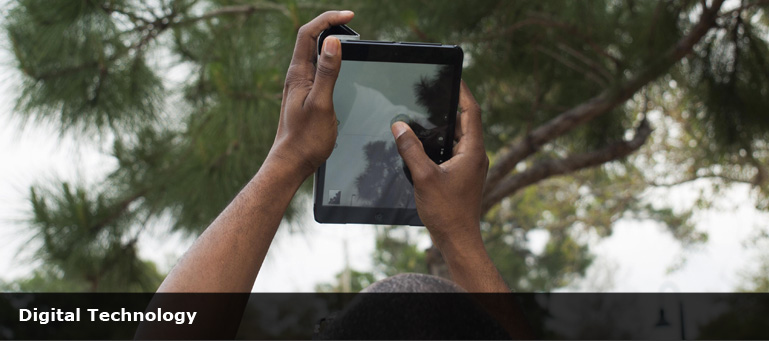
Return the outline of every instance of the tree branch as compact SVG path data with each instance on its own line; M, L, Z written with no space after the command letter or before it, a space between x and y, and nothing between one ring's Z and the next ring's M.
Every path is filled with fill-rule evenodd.
M581 40L585 43L596 53L607 58L613 63L617 70L622 69L622 63L620 59L610 53L598 44L586 33L581 30L581 28L575 25L562 22L559 21L554 18L550 17L543 13L535 13L532 15L543 25L557 28L569 36L574 36Z
M249 15L257 11L271 10L278 11L288 17L292 16L288 8L284 5L266 2L260 2L252 4L222 7L208 12L200 16L188 18L175 23L173 25L185 25L212 18L224 15Z
M548 49L538 45L537 50L550 57L567 67L579 73L585 74L583 75L593 81L599 86L605 87L609 84L596 73L591 70L583 68L577 65L566 58Z
M267 2L260 2L248 5L228 6L209 11L200 16L177 20L180 13L173 8L168 15L160 16L149 10L149 12L156 20L151 20L139 17L129 12L107 6L102 6L102 10L109 15L113 12L125 15L135 23L143 23L121 33L137 32L141 34L139 40L122 50L107 58L108 63L112 63L133 51L141 52L144 47L166 30L174 26L181 26L225 15L249 15L257 11L266 11L273 10L278 11L290 18L295 19L288 7L284 5ZM38 74L27 68L22 70L28 75L38 81L74 73L97 66L99 62L95 61L56 70L48 73ZM297 6L299 8L326 8L322 5L305 4ZM12 43L16 43L12 36Z
M540 161L524 171L506 177L493 188L488 188L482 201L482 212L486 212L496 203L520 189L550 177L570 173L575 171L600 165L607 162L623 158L640 148L646 141L652 130L645 117L636 129L634 137L630 140L617 142L601 149L581 154L571 155L561 159L548 159Z
M104 10L106 14L111 15L112 13L116 13L124 16L128 18L133 24L138 25L145 25L153 20L142 17L135 13L126 10L122 8L114 7L106 3L101 5L102 10Z
M146 188L124 199L119 202L115 204L115 209L110 215L99 221L90 227L92 234L95 234L102 230L105 227L113 223L127 212L130 204L141 198L145 196L148 191Z
M287 17L294 20L294 15L286 5L269 2L256 2L256 3L245 5L238 5L222 7L205 13L201 16L188 18L172 24L175 25L185 25L220 16L231 15L250 15L258 11L276 11L280 12ZM305 9L314 9L339 8L340 6L312 4L300 4L295 6L296 8Z
M571 47L566 43L562 39L562 41L556 45L559 49L566 52L586 65L596 74L602 76L605 80L610 81L614 78L609 70L599 63L593 60L584 54Z
M493 33L489 33L480 39L475 40L474 42L485 42L504 37L520 29L534 25L545 27L550 27L558 29L570 35L576 36L587 44L596 53L607 58L613 62L618 69L622 62L616 57L607 52L585 34L581 32L577 26L559 21L540 14L533 14L532 16L524 20L515 23L502 30Z
M484 200L486 206L497 201L491 199L491 194L506 175L514 168L517 163L538 151L541 146L555 138L562 135L600 115L607 113L630 98L645 85L663 74L672 66L692 51L694 45L714 26L718 11L724 0L714 0L713 5L702 13L699 21L686 35L654 62L623 84L605 90L598 95L566 111L530 132L525 136L511 143L509 148L501 153L489 171L486 182ZM496 195L497 200L503 198Z

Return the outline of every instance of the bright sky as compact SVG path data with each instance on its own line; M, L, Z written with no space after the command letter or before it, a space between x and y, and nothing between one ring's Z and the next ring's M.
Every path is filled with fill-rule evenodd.
M596 242L593 249L598 257L587 278L570 290L595 291L680 291L684 292L733 291L740 282L740 273L744 273L756 258L757 247L745 248L760 229L767 229L769 214L754 209L746 184L734 187L721 196L720 207L696 214L697 228L710 234L708 243L693 250L684 250L659 224L651 222L619 221L612 236ZM17 76L5 45L0 43L0 161L0 280L10 280L30 273L32 265L22 257L15 256L21 251L29 251L23 220L31 214L27 199L29 187L34 184L46 184L56 179L85 183L97 182L117 164L92 144L75 141L70 135L60 138L54 128L34 125L21 129L18 120L11 119ZM370 256L374 248L375 227L362 225L320 225L313 221L308 202L301 233L290 233L286 226L282 227L253 289L265 292L313 291L316 283L332 281L345 264L345 239L351 267L357 270L369 270L372 265ZM161 269L168 270L192 241L177 235L170 238L162 233L163 227L159 225L158 230L143 237L140 243L142 255L157 262ZM696 182L673 190L654 192L653 200L686 206L692 203L692 194L707 183ZM542 250L548 234L534 230L529 236L534 250ZM677 271L668 272L683 255L687 260ZM427 237L423 237L419 245L425 249L429 244ZM419 233L421 228L411 227L412 233Z

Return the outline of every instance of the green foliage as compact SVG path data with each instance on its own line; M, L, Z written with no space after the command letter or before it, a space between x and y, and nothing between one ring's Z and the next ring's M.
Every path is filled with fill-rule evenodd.
M108 4L100 4L95 1L52 2L43 0L24 0L11 10L4 26L12 45L18 67L25 75L17 108L25 117L54 123L64 131L71 130L93 132L109 127L115 132L129 131L155 118L161 104L163 89L161 81L146 63L139 46L128 46L121 37L121 33L113 19L102 8Z
M66 185L61 194L45 193L40 196L33 191L33 224L38 230L36 238L46 238L36 254L38 259L55 265L57 276L94 283L87 287L75 285L71 287L92 290L130 289L136 281L138 289L153 290L159 282L156 269L147 267L135 255L136 240L147 220L166 214L173 216L175 229L189 233L199 233L218 214L258 169L272 144L279 114L283 79L291 52L296 20L270 14L214 17L206 20L198 19L199 11L208 9L187 1L161 1L156 3L80 1L76 4L29 0L15 4L4 27L9 36L20 71L25 75L18 107L24 116L57 124L63 133L72 130L115 136L112 153L120 165L105 180L100 188L70 190ZM145 62L146 57L167 48L157 44L164 32L171 32L170 51L180 56L174 63L189 76L183 84L181 103L162 102L165 92L155 70ZM32 276L30 283L40 282L40 278L59 278L46 272ZM63 246L74 239L82 246L75 253ZM51 235L70 233L72 238L56 238L62 245L48 241ZM110 274L118 272L120 267L124 277L111 284ZM286 213L288 218L294 217L293 208ZM94 237L79 239L83 234Z
M378 280L405 272L418 273L427 273L428 271L425 251L417 247L416 243L420 236L424 236L427 231L415 234L412 228L400 226L377 227L375 250L371 256L375 265L371 272L361 272L351 269L350 276L350 292L358 292ZM345 277L343 270L336 275L337 283L319 283L315 289L319 292L344 292L342 282Z
M31 191L31 203L34 214L30 224L35 233L34 237L30 244L37 242L42 243L35 254L35 260L42 262L42 266L28 279L17 284L20 290L47 290L124 291L132 290L145 291L156 289L162 279L153 263L143 260L139 257L137 244L141 227L132 227L132 216L137 213L131 206L138 196L123 198L101 194L95 197L88 196L83 188L73 188L67 183L62 183L60 190L44 193L35 187Z
M31 190L33 241L40 244L35 257L44 264L22 288L47 287L44 281L57 279L74 290L152 290L157 284L157 270L136 255L135 241L148 220L169 215L176 231L195 235L211 222L259 168L271 146L278 121L284 77L298 27L324 10L341 5L357 12L351 25L367 39L456 43L463 47L466 57L463 75L483 109L486 147L492 162L529 132L561 114L659 64L659 58L694 27L700 1L533 1L376 2L181 0L139 1L67 1L21 0L13 4L3 25L22 79L16 114L21 118L52 123L63 133L108 136L118 165L97 187L73 189L64 182L56 191ZM658 129L636 155L591 169L575 171L531 185L502 200L484 217L483 232L490 254L511 286L518 290L549 290L565 286L584 274L592 259L587 241L611 235L614 223L620 219L656 220L667 227L674 237L689 247L707 239L690 222L694 210L708 206L709 198L700 198L699 207L677 211L650 201L645 197L652 186L682 183L705 177L724 187L736 182L752 183L758 208L769 208L768 100L769 82L766 5L723 14L692 54L627 101L586 124L577 124L518 164L513 173L524 171L546 160L599 150L629 137L640 120L652 117ZM378 231L373 273L354 273L353 286L404 271L427 272L425 255L405 229L393 228ZM528 239L532 231L545 231L549 238L542 252L533 252ZM337 290L332 284L318 289ZM285 217L293 217L294 204Z
M750 275L746 280L747 286L740 288L742 291L761 292L769 292L769 262L765 259L760 263L761 269L754 274Z
M742 282L737 289L742 292L760 292L764 293L769 292L769 252L766 251L766 243L769 239L766 231L763 231L752 239L753 247L760 250L755 262L756 267L749 268L741 274Z
M693 63L684 71L695 76L681 77L693 87L689 93L695 101L704 103L704 129L718 144L724 152L735 152L742 148L752 152L751 142L768 139L769 122L766 118L766 109L769 105L769 48L762 36L766 36L766 27L753 25L750 19L755 15L738 12L724 20L724 28L720 34L711 35L702 48L698 52L700 58L693 59Z
M373 273L369 272L362 272L355 270L349 270L349 292L359 292L375 282L376 280ZM344 281L346 276L344 270L336 275L337 283L320 283L315 286L315 292L346 292Z
M427 269L426 256L424 250L420 250L415 244L416 240L415 236L406 228L400 228L390 227L388 228L380 227L377 232L376 241L376 248L373 256L375 267L374 271L378 274L387 277L406 272L427 273Z

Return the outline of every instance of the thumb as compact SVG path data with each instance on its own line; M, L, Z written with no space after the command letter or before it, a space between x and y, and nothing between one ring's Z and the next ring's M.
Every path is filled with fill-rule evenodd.
M419 179L425 179L429 177L431 173L437 169L437 165L428 157L424 151L423 146L411 128L405 122L397 121L391 127L392 132L399 152L409 169L415 182L419 182Z
M334 37L327 37L323 43L322 51L318 57L315 79L312 89L309 95L316 103L324 107L333 107L333 91L339 72L341 64L341 44L338 38Z

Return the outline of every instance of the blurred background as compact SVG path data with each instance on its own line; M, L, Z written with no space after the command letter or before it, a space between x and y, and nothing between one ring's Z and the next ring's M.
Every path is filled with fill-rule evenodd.
M184 251L257 171L271 145L277 125L284 78L299 27L327 9L351 9L357 16L350 24L365 39L459 44L465 51L463 77L482 107L487 151L491 164L484 196L482 230L487 249L507 283L516 291L765 291L769 289L769 17L769 0L589 1L397 1L375 2L343 1L94 0L63 1L21 0L2 2L0 49L0 287L6 291L154 291ZM357 291L376 280L401 272L421 272L447 276L445 266L424 228L395 226L319 225L312 220L311 179L307 180L289 209L253 290L258 291Z

